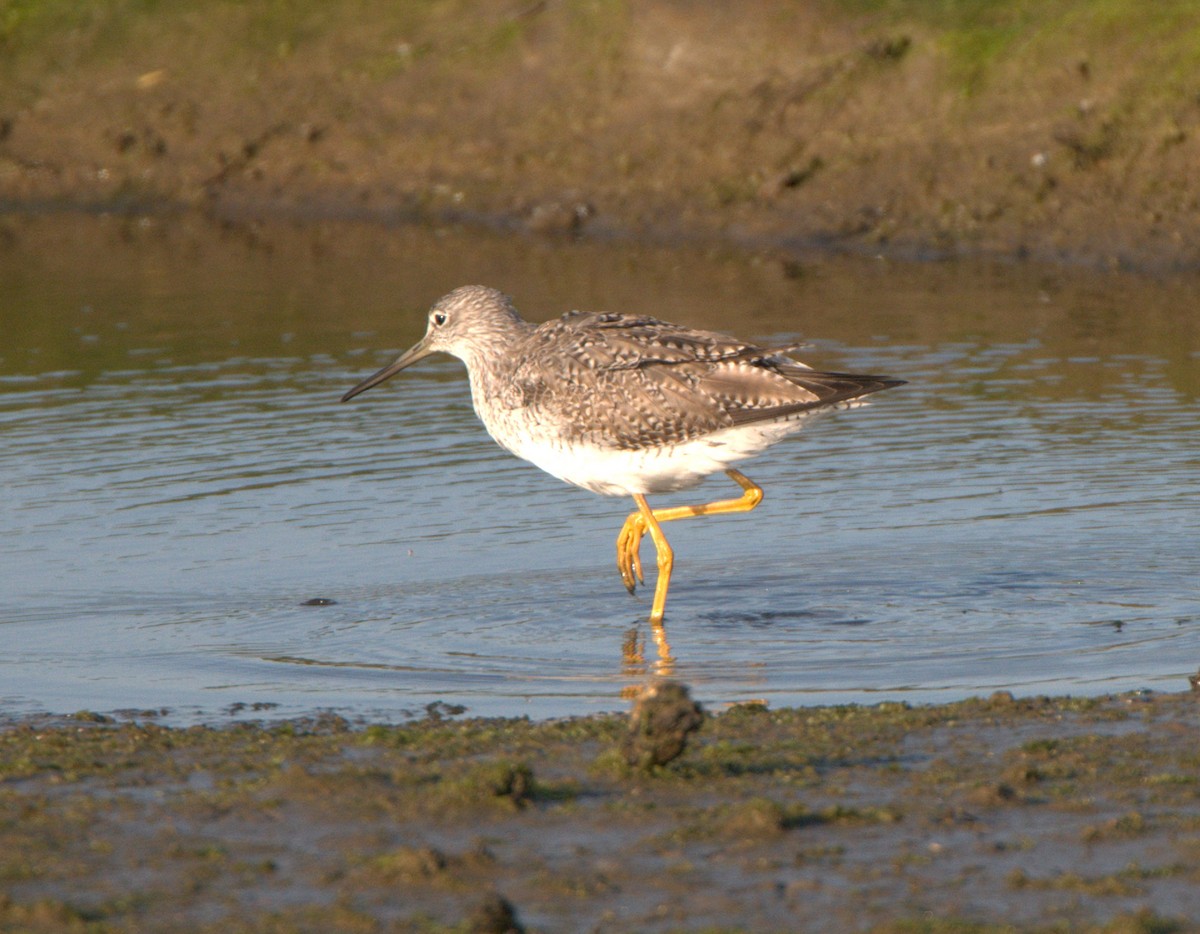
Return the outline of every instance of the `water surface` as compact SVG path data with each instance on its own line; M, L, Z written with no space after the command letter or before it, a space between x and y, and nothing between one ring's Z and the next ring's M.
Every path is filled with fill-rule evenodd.
M460 363L433 359L344 406L339 394L420 337L427 303L460 283L502 287L536 321L572 308L643 312L753 338L809 341L803 358L819 367L880 372L911 380L865 409L825 417L743 468L768 494L756 512L668 525L677 560L666 621L677 675L710 705L759 698L774 704L946 700L993 691L1089 694L1135 688L1180 690L1200 663L1196 543L1200 535L1200 340L1194 281L980 263L903 266L872 258L790 258L335 225L214 230L190 220L46 217L0 220L0 641L0 704L4 713L162 710L172 722L333 711L366 718L406 716L439 701L482 715L560 716L623 708L622 691L655 674L655 649L644 622L650 594L630 598L615 571L614 538L633 502L577 491L502 452L475 421ZM719 476L660 505L726 497L737 490Z

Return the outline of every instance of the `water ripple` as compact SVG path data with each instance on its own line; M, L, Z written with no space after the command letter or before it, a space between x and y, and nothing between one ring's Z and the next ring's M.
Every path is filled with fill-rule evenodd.
M430 362L347 406L337 397L387 356L362 348L274 356L250 345L228 357L178 363L133 322L129 350L108 367L0 372L0 560L6 589L0 620L7 650L0 666L8 706L16 709L171 707L180 720L209 717L235 702L271 702L280 715L330 708L365 716L397 716L437 699L466 703L473 712L554 716L622 706L621 690L656 671L646 595L630 599L614 568L614 535L632 504L572 489L499 451L475 420L460 365ZM668 618L675 672L713 704L755 697L778 703L949 698L993 690L1094 692L1145 686L1179 688L1200 662L1200 601L1195 544L1200 538L1200 427L1196 352L1100 351L1048 331L1005 339L965 338L950 315L909 336L831 340L812 345L813 362L900 375L912 382L860 411L830 415L745 468L768 494L755 514L670 525L677 561ZM718 478L668 503L722 496L726 481ZM887 293L864 295L860 317L886 305ZM1020 281L1007 298L989 279L990 300L1020 302ZM190 333L182 323L167 343L184 349ZM212 296L228 312L230 295Z

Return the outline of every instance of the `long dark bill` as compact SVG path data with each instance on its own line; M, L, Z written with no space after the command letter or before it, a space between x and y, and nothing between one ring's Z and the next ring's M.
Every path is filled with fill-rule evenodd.
M361 393L381 383L412 364L434 352L427 348L423 339L402 355L395 361L381 369L352 388L341 397L341 402L346 402Z

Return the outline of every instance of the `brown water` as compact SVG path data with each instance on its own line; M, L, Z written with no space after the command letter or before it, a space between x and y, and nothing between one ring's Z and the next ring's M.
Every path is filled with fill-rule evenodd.
M621 707L620 691L654 671L652 643L639 663L622 654L629 638L645 642L648 598L630 599L615 572L613 540L631 503L574 490L501 452L474 419L460 363L431 360L345 407L338 395L420 335L428 303L455 285L479 281L508 291L528 317L540 320L572 308L635 311L754 338L809 340L803 359L820 367L881 372L911 380L867 409L827 417L744 468L768 493L757 512L672 526L677 561L667 619L676 673L708 704L762 697L774 704L955 698L1005 688L1017 693L1094 693L1138 687L1181 689L1200 663L1200 602L1195 544L1200 536L1200 281L1149 279L1095 271L972 264L903 266L872 258L784 259L705 250L562 243L474 233L338 226L211 229L198 220L49 217L0 219L0 640L0 700L6 712L168 708L177 722L335 710L351 715L396 717L436 701L465 704L473 714L567 715ZM727 495L727 481L718 478L669 502Z

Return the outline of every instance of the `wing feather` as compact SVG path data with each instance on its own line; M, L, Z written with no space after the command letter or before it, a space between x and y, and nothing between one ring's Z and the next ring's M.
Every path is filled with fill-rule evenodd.
M527 406L544 407L569 439L583 439L626 450L679 443L726 428L785 419L897 385L902 381L875 376L816 371L785 355L796 347L767 348L740 341L730 336L671 324L646 316L573 312L538 327L529 336L530 347L514 376ZM564 361L560 367L550 372L542 364L547 358ZM604 412L596 411L599 398L604 400Z

